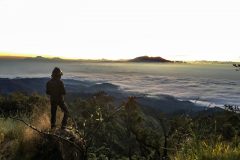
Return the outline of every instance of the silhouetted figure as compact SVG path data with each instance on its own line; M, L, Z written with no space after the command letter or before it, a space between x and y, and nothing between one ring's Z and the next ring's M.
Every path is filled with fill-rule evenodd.
M61 128L64 129L66 128L67 122L68 117L69 113L68 109L64 101L64 96L66 93L64 85L62 81L61 82L61 77L63 74L61 70L57 67L55 67L53 71L51 76L52 76L51 80L48 81L46 87L46 92L49 96L50 94L51 110L51 127L52 129L56 127L56 116L57 106L59 106L64 113L64 116L62 120L62 124Z

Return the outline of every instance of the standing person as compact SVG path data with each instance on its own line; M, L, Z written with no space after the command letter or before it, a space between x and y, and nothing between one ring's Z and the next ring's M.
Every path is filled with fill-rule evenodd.
M62 120L61 129L65 129L67 124L67 120L69 115L69 112L67 107L64 101L64 96L66 93L64 85L61 79L61 77L63 74L59 67L55 67L53 71L52 72L51 79L47 82L46 87L46 93L50 96L51 108L51 129L57 128L56 127L56 116L57 106L59 106L64 113L64 116Z

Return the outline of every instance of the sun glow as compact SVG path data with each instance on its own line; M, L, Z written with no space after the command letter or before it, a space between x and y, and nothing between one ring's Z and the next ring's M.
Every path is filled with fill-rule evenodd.
M127 59L145 55L152 56L160 56L167 59L174 60L209 60L232 61L240 61L240 47L239 43L240 31L240 23L238 20L240 17L240 2L236 0L229 2L221 0L203 0L198 2L186 0L181 1L173 0L169 1L153 0L146 1L142 0L134 0L130 1L124 0L119 1L103 0L82 1L74 0L65 1L63 0L43 0L39 1L25 0L20 1L16 0L4 0L0 2L0 51L0 55L11 56L33 56L55 57L75 59Z

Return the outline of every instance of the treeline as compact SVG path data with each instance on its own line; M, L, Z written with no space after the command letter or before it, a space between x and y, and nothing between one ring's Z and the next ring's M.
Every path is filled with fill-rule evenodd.
M113 160L117 159L142 160L182 159L186 160L199 159L205 160L210 159L240 159L240 115L234 110L220 110L208 109L193 115L183 114L165 115L152 109L143 108L139 105L136 97L130 97L117 107L113 97L104 92L99 92L87 98L76 97L74 101L68 102L71 115L67 131L50 132L47 128L41 129L35 121L39 117L44 113L50 112L48 98L37 94L29 95L18 93L14 93L10 95L0 96L0 109L2 117L0 125L0 134L5 138L0 138L0 154L5 155L6 150L2 149L9 141L18 141L18 147L12 150L12 159L66 159ZM5 122L15 123L14 120L9 121L9 117L17 117L24 120L29 124L33 124L37 128L46 135L56 137L50 138L40 134L34 141L31 148L27 147L30 143L25 141L20 135L24 136L25 132L19 133L18 136L8 136L15 133L5 131L9 126ZM21 125L25 129L30 127Z

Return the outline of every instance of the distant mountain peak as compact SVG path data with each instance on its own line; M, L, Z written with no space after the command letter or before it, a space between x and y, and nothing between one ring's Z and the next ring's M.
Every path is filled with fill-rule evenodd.
M47 58L42 56L38 56L34 57L30 57L24 59L26 60L37 61L61 61L64 60L58 57L51 58Z
M35 59L47 59L45 57L41 56L36 56Z
M158 56L159 57L155 57L143 56L139 56L141 57L137 57L128 61L133 62L162 62L160 63L165 62L173 62L169 60L168 60Z

